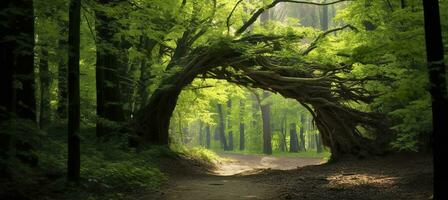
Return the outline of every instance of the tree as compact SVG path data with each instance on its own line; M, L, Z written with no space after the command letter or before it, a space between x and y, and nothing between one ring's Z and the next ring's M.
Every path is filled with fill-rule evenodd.
M166 74L144 108L139 111L134 122L136 135L141 137L141 144L153 144L168 145L168 131L170 119L181 91L197 77L222 79L238 84L277 92L283 96L296 99L312 114L318 128L322 134L323 144L330 147L332 152L332 160L336 160L345 154L353 154L358 155L367 152L374 154L381 154L384 150L378 147L388 142L377 139L373 140L364 137L357 132L357 125L365 126L373 134L385 134L389 131L384 121L384 117L381 113L361 111L345 103L350 101L369 103L373 101L374 94L369 92L358 92L366 80L376 78L367 76L354 78L342 77L341 74L348 73L353 69L353 65L341 63L315 63L296 57L300 55L305 57L314 49L318 43L330 33L343 30L352 27L348 25L323 32L316 37L309 47L304 50L297 50L297 45L303 37L300 33L275 36L261 34L241 36L256 20L265 10L273 7L283 1L275 1L255 11L251 18L238 29L235 33L236 38L228 37L218 37L208 40L212 42L204 46L190 46L208 30L203 31L203 26L190 26L179 38L170 61L167 65ZM333 4L344 1L335 1L326 4L301 2L320 6ZM294 52L292 58L281 53L286 51ZM214 13L209 18L202 20L204 23L213 21ZM198 10L193 5L193 13L196 18ZM217 5L210 3L211 11Z
M305 138L304 134L305 126L305 116L306 115L302 114L300 116L300 121L301 123L299 135L300 139L299 151L306 151L305 144Z
M100 9L95 12L96 19L95 24L97 48L96 78L97 96L97 115L99 119L97 123L97 136L101 137L112 131L103 121L121 122L125 120L123 109L122 95L121 93L119 73L121 72L123 63L123 54L126 54L122 50L121 43L121 39L116 40L115 36L120 26L114 18L107 11L109 7L114 5L114 1L108 0L100 0L99 3Z
M245 104L244 100L240 100L240 119L239 132L240 136L239 141L239 150L241 151L245 150L245 128L244 119L243 115L245 114Z
M199 132L198 136L199 135L198 139L198 143L200 146L204 146L203 137L204 137L203 134L203 123L201 120L199 123Z
M328 20L329 22L328 17L329 17L328 14L328 6L324 5L323 7L322 5L322 10L321 14L322 13L321 17L320 21L321 19L321 30L326 31L328 30ZM324 1L321 3L326 3L326 0L322 0Z
M17 117L32 122L25 125L29 127L33 126L36 121L35 79L34 70L34 51L35 43L34 36L35 32L34 25L34 5L32 0L8 0L0 2L0 13L1 17L0 22L0 61L2 68L0 75L0 125L4 125L15 124L15 121L22 121L17 119ZM11 153L23 163L35 168L39 162L38 158L33 152L35 145L33 139L37 134L33 131L27 130L24 136L16 137L17 132L14 128L14 131L4 131L0 134L2 158L8 158ZM7 121L12 119L14 121Z
M223 150L228 150L227 139L226 140L225 127L225 119L222 107L222 104L218 103L217 106L217 110L219 119L218 123L219 130L218 128L219 133L219 137L221 144L221 148L222 146Z
M290 152L297 152L299 151L298 144L298 140L296 128L296 123L291 123L290 126Z
M232 151L233 151L234 146L233 141L233 136L231 116L232 102L232 101L230 98L227 102L226 118L227 120L227 130L229 130L228 135L228 139L229 139L228 143L228 147L227 150Z
M69 28L68 51L68 152L67 175L68 181L78 181L80 174L80 140L79 136L80 124L80 96L79 73L80 49L80 18L81 0L70 0L69 17Z
M259 102L262 115L263 129L263 153L268 154L272 154L272 146L271 139L272 141L271 130L271 113L270 115L271 103L267 102L263 104ZM266 101L268 97L269 99L270 93L265 91L263 93L263 101Z
M207 124L205 132L206 132L206 141L205 146L208 150L210 147L210 126L211 125Z
M443 161L442 157L443 143L447 139L445 130L448 130L448 123L445 122L448 117L448 95L446 81L446 68L444 64L444 54L441 30L439 9L438 0L424 0L423 3L424 13L427 60L427 65L429 76L430 86L429 90L431 95L432 103L433 133L432 135L434 144L434 183L436 183L434 189L434 199L440 199L447 198L446 193L442 193L444 189L441 183L444 180L440 173L445 169L446 165Z
M0 62L4 68L0 74L1 84L1 89L2 97L0 101L0 108L6 113L3 115L9 115L9 113L14 113L19 117L36 121L36 110L35 89L34 84L35 80L34 69L34 48L35 44L34 35L34 25L33 4L33 0L7 0L1 2L1 13L7 17L7 20L2 21L0 32L1 44L2 47L0 51L1 58Z

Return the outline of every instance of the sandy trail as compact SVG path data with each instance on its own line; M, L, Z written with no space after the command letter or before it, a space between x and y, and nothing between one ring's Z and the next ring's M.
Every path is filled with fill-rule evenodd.
M264 169L277 169L282 170L293 169L308 165L316 165L321 163L323 159L317 158L274 157L273 156L253 155L231 154L220 154L221 157L227 158L226 160L218 164L218 168L211 173L205 173L201 175L173 177L164 191L161 199L172 200L176 199L191 200L210 200L245 199L273 199L275 194L278 189L278 185L267 184L258 182L249 176L241 176L244 174L257 173Z
M219 164L219 168L215 172L216 174L225 176L229 176L238 174L243 173L249 173L252 171L258 171L261 169L288 170L310 165L315 165L320 164L324 162L321 158L309 158L287 157L268 156L260 155L251 155L235 154L227 153L225 154L218 154L223 157L231 160L229 160Z

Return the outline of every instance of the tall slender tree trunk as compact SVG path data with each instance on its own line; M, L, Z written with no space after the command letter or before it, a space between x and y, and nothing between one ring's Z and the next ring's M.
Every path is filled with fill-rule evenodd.
M315 134L316 150L317 153L321 153L323 150L323 146L321 136L322 135L318 133L316 134Z
M283 139L284 135L283 136L284 132L284 127L285 129L284 125L283 127L285 118L283 117L281 120L280 126L279 143L279 150L283 152L285 151L285 145L287 144L285 144Z
M200 146L204 146L203 139L203 123L204 122L200 121L199 126L199 134L198 143Z
M298 152L299 148L298 150L298 140L296 127L296 123L291 123L290 126L290 152Z
M262 105L261 102L257 102L259 103L261 112L263 125L263 153L266 154L272 154L272 150L271 137L272 139L271 132L270 105L271 107L270 103L267 103ZM267 25L270 19L271 15L270 13L273 12L271 9L266 9L260 16L260 22L262 26L266 28ZM269 97L271 93L264 91L263 92L263 100Z
M34 48L35 44L34 35L34 23L33 0L2 0L0 3L0 11L2 19L0 25L0 63L1 67L0 78L0 123L10 119L15 116L36 122L35 86L34 85L35 80L34 69ZM16 155L22 162L33 167L37 166L38 162L38 158L32 152L34 146L25 139L19 139L20 142L16 142L15 149L25 153ZM0 156L5 157L10 156L5 152L9 152L11 137L3 134L0 139Z
M305 117L302 113L301 118L301 125L299 134L300 140L299 151L306 151L305 144L305 138L304 134L305 126Z
M245 149L245 125L244 123L240 123L239 130L240 135L239 144L239 149L240 151L244 151Z
M210 136L211 138L210 133L210 126L208 123L205 130L206 134L206 141L205 146L208 150L210 147L210 138L211 140Z
M220 140L219 129L219 125L217 126L215 126L214 133L214 138L212 138L216 141L219 141Z
M220 138L221 146L224 150L228 150L227 139L226 141L225 131L224 114L222 109L222 105L218 103L217 106L217 110L219 118L219 134Z
M51 109L50 104L51 98L50 100L51 80L48 59L48 52L47 47L48 46L44 45L41 48L41 53L39 65L39 70L40 92L40 106L39 125L41 129L46 129L50 122L51 118Z
M328 13L328 6L322 6L322 15L320 20L321 22L321 29L324 31L328 30L328 23L329 25L328 20L329 22L328 16L329 18ZM326 0L323 0L322 3L326 3Z
M68 61L68 137L68 152L67 175L68 181L78 181L80 174L80 141L79 137L80 121L80 95L79 70L80 48L80 16L81 0L70 0L69 19Z
M229 136L228 134L229 140L228 149L229 151L233 151L234 150L233 131L229 131Z
M181 144L185 144L184 141L185 141L184 137L185 139L184 132L182 122L182 116L180 112L177 112L177 117L178 121L177 125L178 123L178 128L180 139Z
M271 104L270 103L266 103L266 104L260 106L262 116L263 126L263 153L268 154L272 154L271 131L271 124L270 108ZM263 92L263 99L267 99L270 95L270 93L268 92Z
M2 97L0 101L0 109L5 110L3 119L9 118L9 113L14 113L19 117L36 121L36 112L34 63L34 48L35 44L34 37L34 21L33 0L2 0L0 11L7 19L4 24L1 24L0 37L1 46L0 51L2 70L0 74L1 90ZM21 87L15 87L16 83L20 83Z
M442 184L446 177L442 174L448 165L443 160L442 152L444 148L444 143L447 139L446 132L448 129L448 124L446 121L448 117L448 95L446 81L446 68L444 62L444 54L441 30L438 0L423 0L424 12L426 43L426 48L428 65L428 69L430 85L430 92L432 100L433 135L432 133L434 145L434 199L447 199L448 197Z
M407 4L406 5L406 0L402 0L400 1L401 7L402 9L406 8Z
M239 132L240 136L239 143L239 147L240 151L246 150L245 149L245 128L244 119L243 115L245 114L245 102L242 100L240 100L240 119Z
M228 142L228 149L226 150L233 151L234 146L233 145L233 135L231 119L231 117L232 101L230 98L227 102L227 108L226 113L228 136L229 141Z

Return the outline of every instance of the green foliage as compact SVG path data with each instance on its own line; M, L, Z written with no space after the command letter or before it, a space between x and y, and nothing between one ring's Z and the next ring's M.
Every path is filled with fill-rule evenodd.
M37 134L34 123L22 120L18 120L13 123L5 123L1 129L2 139L5 133L14 133L15 137L11 140L11 144L18 141L20 135L27 138L26 142L34 146L31 152L35 155L39 162L38 166L34 167L13 156L12 151L2 151L0 162L2 170L7 170L8 177L2 177L2 187L0 194L14 192L26 196L35 194L36 190L45 191L49 194L64 191L62 196L49 195L46 199L59 199L72 198L85 199L89 198L100 199L127 199L134 192L154 189L167 180L167 176L158 169L157 160L161 157L173 157L177 154L164 147L153 147L138 153L127 147L127 137L111 137L106 141L96 140L91 128L85 128L81 130L82 143L81 172L81 184L77 186L66 185L65 179L67 155L66 129L61 126L50 127L46 137L29 135L32 133ZM4 157L3 153L9 153L10 157ZM36 136L40 139L31 139Z
M390 1L389 5L381 1L370 1L369 5L364 2L354 2L349 4L346 9L340 10L335 20L350 24L357 28L358 32L343 32L321 44L312 56L324 58L334 55L342 55L335 58L341 61L355 64L351 75L358 77L370 76L375 77L380 77L379 81L367 81L363 88L381 95L371 104L363 107L375 111L385 113L390 116L395 139L391 144L395 149L417 151L428 147L432 128L430 95L427 90L428 80L427 76L423 19L422 6L420 1L406 1L406 8L401 8L401 1ZM446 27L448 22L442 13L442 27ZM441 1L441 7L447 6L447 2Z
M210 164L215 163L221 160L223 159L217 155L214 151L209 150L202 147L193 147L189 148L182 145L171 145L171 149L175 152L179 154L188 158L202 161Z
M81 172L84 177L88 179L89 184L96 184L101 183L105 187L114 189L127 190L147 187L154 188L158 186L167 179L165 175L156 168L152 167L144 166L138 166L135 162L129 161L110 162L100 163L105 161L101 160L97 160L90 158L82 160L84 164ZM128 157L132 159L133 155Z

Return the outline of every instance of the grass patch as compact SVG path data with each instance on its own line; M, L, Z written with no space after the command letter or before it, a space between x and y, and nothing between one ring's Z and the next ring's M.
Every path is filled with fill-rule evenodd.
M171 145L171 150L176 153L192 159L198 160L212 164L220 161L224 158L222 158L215 152L211 150L201 147L187 147L180 145Z

